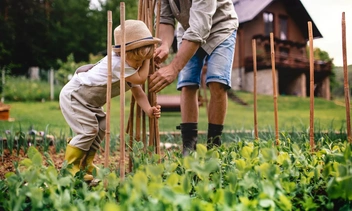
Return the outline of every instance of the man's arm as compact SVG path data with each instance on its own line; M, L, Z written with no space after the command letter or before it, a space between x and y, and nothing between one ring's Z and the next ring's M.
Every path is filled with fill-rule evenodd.
M160 24L159 27L159 37L162 41L161 45L157 48L156 49L154 55L154 59L157 64L159 64L166 60L168 56L169 52L169 50L173 42L174 38L174 32L175 30L173 26L169 24Z
M175 80L178 74L183 68L195 53L198 49L200 47L201 43L189 41L187 40L183 40L178 51L176 55L170 64L160 69L150 76L150 82L149 87L150 87L149 91L152 92L158 92L160 91Z

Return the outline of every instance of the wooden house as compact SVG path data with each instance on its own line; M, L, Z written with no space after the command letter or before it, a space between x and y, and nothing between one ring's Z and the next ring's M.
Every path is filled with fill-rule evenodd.
M312 21L313 35L314 39L323 37L320 32L300 0L233 0L240 24L237 34L237 38L235 56L233 66L232 81L233 89L238 90L253 91L253 64L252 39L256 39L257 69L257 94L273 94L270 40L270 33L273 32L274 38L276 77L278 92L281 95L309 96L310 72L309 54L307 50L308 32L308 21ZM332 61L316 61L314 63L314 72L315 96L330 99L330 83L329 76L332 70Z

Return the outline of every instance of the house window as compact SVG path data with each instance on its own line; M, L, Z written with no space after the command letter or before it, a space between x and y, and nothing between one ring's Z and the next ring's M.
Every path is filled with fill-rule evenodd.
M274 17L273 13L265 12L264 11L263 16L265 28L265 35L267 36L271 35L269 34L274 31Z
M279 19L279 27L280 32L279 36L281 40L287 40L288 38L288 18L285 16L280 16Z

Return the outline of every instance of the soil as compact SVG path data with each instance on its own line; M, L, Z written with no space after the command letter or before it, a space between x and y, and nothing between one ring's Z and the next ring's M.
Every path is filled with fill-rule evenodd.
M20 161L26 158L28 158L28 155L21 149L17 156L17 150L13 150L11 154L8 149L4 149L3 153L1 154L0 155L0 180L6 179L5 178L6 173L11 172L15 172L15 163ZM57 153L54 146L50 146L48 151L51 158L57 169L61 168L64 161L64 156L65 156L64 152ZM100 165L104 165L105 159L103 154L101 153L97 153L96 157L95 155L94 163ZM116 155L110 155L109 158L110 167L117 168L115 167L118 167L113 165L118 165L119 157ZM42 154L44 162L43 165L48 165L45 161L43 153L38 149ZM128 157L125 162L126 163L128 163Z
M29 157L21 148L17 156L17 151L14 149L11 154L8 149L5 148L2 153L2 155L0 151L0 180L6 179L5 178L6 173L11 172L15 172L15 163ZM50 145L48 151L51 158L57 170L61 168L64 161L65 154L63 150L61 152L57 153L54 145ZM119 152L109 154L109 168L113 170L119 168ZM98 151L94 159L94 164L98 165L103 166L105 162L105 157L103 152ZM178 145L166 143L161 143L161 148L171 150L180 150ZM129 160L128 153L126 153L125 161L126 167L126 172L129 172L128 166ZM45 160L45 158L41 149L37 148L43 155L43 165L49 165Z

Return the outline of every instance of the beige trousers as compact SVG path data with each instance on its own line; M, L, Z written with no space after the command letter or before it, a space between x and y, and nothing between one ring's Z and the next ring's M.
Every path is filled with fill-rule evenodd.
M75 75L63 88L60 93L60 107L63 115L66 121L72 130L76 134L70 142L70 145L77 147L85 151L91 149L98 150L105 136L106 124L106 115L102 107L106 102L106 85L102 86L89 86L80 84L77 76ZM112 84L112 92L111 97L119 96L120 92L120 80ZM126 91L132 87L126 83Z

